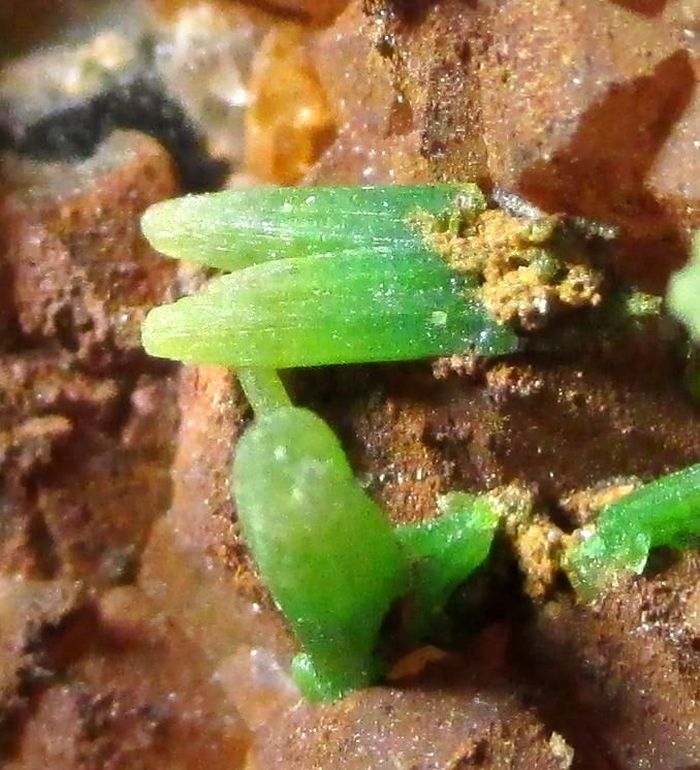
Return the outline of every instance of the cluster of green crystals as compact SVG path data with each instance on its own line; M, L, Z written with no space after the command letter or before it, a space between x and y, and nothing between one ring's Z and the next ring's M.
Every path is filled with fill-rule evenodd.
M144 216L143 230L153 245L163 253L229 273L213 278L201 294L152 310L143 327L144 346L150 354L190 362L234 366L257 416L237 446L232 486L242 527L263 579L295 632L302 650L294 662L295 678L310 698L334 698L376 680L386 664L378 651L382 625L394 602L405 599L412 610L407 634L415 641L425 638L441 616L451 594L487 558L500 517L487 498L455 492L437 500L441 515L428 522L395 528L358 483L336 436L316 414L293 406L275 370L279 368L357 362L404 360L459 353L493 356L513 353L521 347L516 334L487 311L475 281L454 271L427 244L416 225L417 214L440 221L458 208L460 217L484 212L484 197L473 184L404 187L289 189L267 188L190 197L157 204ZM700 465L657 481L603 511L597 529L571 546L563 564L577 590L586 597L606 589L620 572L642 570L650 547L660 545L685 546L699 533ZM681 276L672 291L672 305L699 336L697 263ZM658 305L638 307L636 293L612 314L627 319L658 311Z
M235 366L257 417L237 446L233 488L241 525L263 578L295 632L303 650L294 663L295 678L309 698L333 698L375 680L384 665L377 653L381 625L395 600L411 596L411 637L422 638L453 592L487 556L498 520L485 503L458 492L439 501L444 514L433 522L393 529L382 511L357 482L335 435L316 414L292 406L273 369L322 364L398 360L465 352L494 355L512 352L519 345L515 334L486 313L475 287L427 249L412 220L417 211L440 216L460 197L462 208L472 199L476 213L483 207L483 197L475 185L374 188L266 189L184 198L155 205L144 216L144 233L159 251L231 273L212 279L203 293L151 311L143 330L144 346L154 355L194 362Z
M435 617L439 617L452 592L488 555L498 518L478 499L457 493L442 498L443 516L434 522L394 529L381 509L359 485L336 436L323 420L309 410L287 405L282 385L270 371L246 370L241 378L258 416L237 445L232 486L240 522L263 579L294 630L303 650L294 660L294 675L303 692L312 699L338 698L347 690L369 685L381 674L383 662L376 652L382 624L393 602L409 594L416 599L413 620L416 638L422 637Z
M486 312L476 287L447 267L441 258L427 249L410 218L419 210L437 215L447 210L465 186L442 185L413 187L260 189L189 197L157 204L144 216L144 232L155 247L163 253L234 273L213 279L203 294L152 310L143 328L144 345L150 354L191 362L278 368L358 362L406 360L457 353L502 354L514 351L519 343L513 331L499 323Z

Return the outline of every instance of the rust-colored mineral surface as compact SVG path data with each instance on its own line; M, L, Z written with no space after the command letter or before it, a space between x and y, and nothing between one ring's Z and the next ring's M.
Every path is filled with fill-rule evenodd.
M206 272L162 258L142 238L138 219L150 204L192 190L272 184L366 184L472 180L503 196L519 195L548 213L590 217L620 229L609 256L616 275L658 293L685 256L691 229L700 225L700 5L689 0L149 0L110 2L4 0L0 8L0 766L15 770L277 770L689 770L700 766L700 560L696 552L656 552L643 576L625 581L594 605L582 604L550 565L548 548L638 482L700 461L700 410L683 389L678 329L652 320L625 338L485 363L459 357L412 364L341 367L284 374L294 401L317 411L339 434L356 474L395 523L434 517L436 494L518 484L537 507L536 527L500 543L493 564L456 592L453 602L459 632L449 645L400 652L387 682L328 705L303 702L288 672L296 644L256 573L230 500L229 475L237 441L252 415L232 371L180 366L148 358L140 346L139 327L149 308L201 288Z

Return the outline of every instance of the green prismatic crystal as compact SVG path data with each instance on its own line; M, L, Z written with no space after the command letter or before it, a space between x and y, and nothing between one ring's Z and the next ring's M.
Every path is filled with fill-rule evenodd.
M476 212L485 207L485 201L476 184L372 187L262 188L185 197L155 204L145 214L142 225L144 233L154 247L166 255L229 271L280 258L301 257L319 254L339 254L345 251L364 252L414 250L422 245L422 238L411 222L416 213L438 216L454 207L455 200L459 195L461 207L472 207Z
M237 372L238 379L250 404L257 415L266 414L280 408L293 406L283 384L277 372L273 370L240 368Z
M424 637L435 621L439 619L451 595L488 556L499 520L499 517L485 497L453 491L437 500L442 516L419 524L398 527L396 532L411 566L413 610L414 621L412 631L416 637Z
M439 261L419 252L390 254L345 254L332 258L316 256L257 265L213 280L201 294L152 310L143 328L145 349L154 355L201 363L278 368L339 363L404 360L462 352L496 355L513 351L517 341L512 331L492 321L473 290Z
M662 546L686 548L700 542L700 464L660 478L604 509L600 515L595 531L572 547L565 560L565 567L576 590L584 597L594 596L612 585L622 573L640 574L643 570L651 548Z
M484 210L486 202L476 185L409 186L405 187L288 189L272 188L191 197L157 204L144 217L144 230L155 247L167 253L236 272L213 280L200 295L152 310L143 327L144 346L151 355L201 363L276 368L359 362L404 360L459 353L498 355L514 351L519 343L512 329L497 322L486 310L472 278L458 274L426 246L415 218L459 216L461 221Z
M320 418L305 409L289 407L274 410L257 418L238 444L234 468L233 489L243 532L257 562L262 577L289 622L304 650L295 664L297 679L305 692L311 698L336 698L349 689L365 686L375 680L381 668L374 654L381 624L392 602L408 587L406 561L387 517L358 485L336 436Z

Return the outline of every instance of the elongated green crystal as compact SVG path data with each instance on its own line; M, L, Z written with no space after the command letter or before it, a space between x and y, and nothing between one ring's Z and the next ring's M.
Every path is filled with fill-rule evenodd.
M274 370L264 369L254 369L242 368L237 373L238 379L250 404L258 416L275 410L279 408L293 406L287 392L278 375Z
M259 262L318 254L339 254L345 251L418 249L423 240L409 221L417 212L437 216L454 206L455 198L461 195L466 206L484 207L483 196L474 184L434 185L376 187L261 188L184 197L159 203L151 207L144 215L142 225L144 233L154 247L166 255L196 262L228 271L236 270Z
M293 628L304 650L295 666L299 683L310 698L334 698L353 688L364 686L375 680L380 668L374 654L381 623L391 604L407 586L406 562L388 519L356 482L339 442L328 426L310 411L286 406L260 416L238 443L233 475L233 486L237 509L245 537L256 559L262 577Z
M640 574L643 570L651 548L662 546L684 548L700 542L700 465L695 465L656 480L603 510L594 532L570 549L565 561L565 567L576 590L585 597L593 596L610 587L621 574L628 573Z
M442 613L448 600L456 588L487 558L499 520L499 516L484 497L454 491L437 501L443 515L420 524L397 527L396 533L411 566L411 595L414 603L413 612L415 621L411 630L416 637L424 637L433 623Z
M453 274L439 259L425 255L423 251L386 254L346 253L336 257L312 256L257 265L213 280L202 294L153 309L143 327L143 345L151 355L199 363L278 368L344 363L417 359L431 356L473 352L485 355L505 354L518 348L517 336L507 327L501 326L485 311L476 291L463 279Z

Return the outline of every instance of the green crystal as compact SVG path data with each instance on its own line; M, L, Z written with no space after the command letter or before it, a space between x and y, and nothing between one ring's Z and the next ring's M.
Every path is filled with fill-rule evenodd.
M693 238L691 260L685 268L677 272L671 279L668 292L668 300L669 306L673 313L686 325L695 341L700 342L700 231L696 231Z
M672 311L687 327L695 341L700 342L700 264L691 264L674 275L671 280L669 287L668 298L669 305Z
M665 476L647 485L603 510L594 532L572 547L565 560L565 566L575 590L585 597L593 596L612 586L621 574L630 573L640 574L644 568L651 548L662 546L685 548L695 545L700 539L700 464Z
M381 510L358 485L336 436L321 419L308 410L289 407L277 409L259 417L238 443L233 478L235 500L244 535L256 559L262 577L302 645L304 656L295 665L300 684L310 698L337 698L349 689L365 686L375 680L381 668L374 654L381 624L391 604L407 586L406 563L390 523Z
M249 402L258 416L279 408L292 406L291 402L285 388L278 375L274 370L264 369L254 369L242 368L237 373L238 379L244 391Z
M144 234L156 249L169 256L189 260L228 271L271 260L320 254L339 254L345 251L416 250L423 241L410 220L421 212L438 216L454 210L456 200L459 208L484 205L478 186L471 184L430 185L376 187L260 188L184 197L155 204L144 215L142 223Z
M376 653L382 622L392 603L401 596L409 596L412 609L408 631L413 642L430 636L452 592L487 558L499 518L484 498L455 492L439 499L442 516L431 521L393 529L385 515L356 481L343 450L329 427L310 411L286 405L284 388L274 371L253 369L238 373L246 393L255 406L257 418L238 444L234 469L234 493L239 520L262 577L292 627L302 647L293 664L294 677L303 693L312 700L337 699L349 690L367 685L379 679L384 663Z
M488 556L499 519L492 507L484 497L454 491L438 499L438 505L441 511L441 516L419 524L398 527L396 532L411 566L411 580L414 622L412 631L416 637L424 637L435 622L443 613L446 603L454 592Z
M497 324L483 308L477 290L451 272L441 261L421 251L405 252L400 250L392 254L346 253L335 257L311 256L256 265L213 280L202 294L151 310L143 328L143 344L151 355L198 363L277 368L358 362L405 360L467 352L489 355L506 354L517 349L517 336L508 328Z

